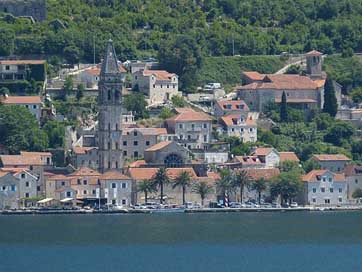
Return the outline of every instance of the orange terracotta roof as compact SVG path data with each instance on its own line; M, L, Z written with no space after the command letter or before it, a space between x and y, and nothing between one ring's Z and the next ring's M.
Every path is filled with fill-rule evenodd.
M268 180L280 174L280 172L278 168L274 168L270 169L245 169L246 173L247 172L248 177L254 180L257 180L262 178Z
M313 155L313 158L319 161L350 161L351 159L346 156L342 154L316 154L318 155Z
M286 161L290 161L299 162L300 161L296 154L293 152L279 152L280 157L280 161L282 162Z
M1 62L0 60L0 64L5 65L24 65L28 64L30 65L45 64L46 61L44 60L2 60Z
M44 164L39 156L34 156L14 155L0 155L0 159L5 167L10 166L16 165L21 166L39 165L43 165Z
M258 147L260 148L256 148L252 154L252 155L261 156L265 156L267 155L274 150L273 148L265 147Z
M344 168L342 172L347 176L354 176L358 175L358 176L362 175L362 166L352 165L354 164L350 164L348 165Z
M130 177L123 174L119 171L115 170L111 170L102 174L99 178L102 180L129 180L130 178Z
M67 176L60 174L57 175L53 175L49 177L48 178L49 181L64 180L69 180L72 178Z
M50 152L31 152L21 151L20 154L24 156L52 156L52 153Z
M316 50L312 50L312 51L306 53L305 55L314 55L318 56L323 55L322 53Z
M318 87L319 88L324 87L326 80L324 79L318 79L313 81L315 82L315 83Z
M131 177L136 180L149 180L153 178L159 169L160 168L130 168L129 171ZM191 168L170 168L166 169L168 177L172 179L177 177L182 171L185 171L189 173L192 178L196 178L197 176L193 169Z
M167 146L173 142L171 141L165 141L161 142L152 146L145 150L146 151L156 151L161 149Z
M263 79L265 76L265 74L260 74L259 72L253 71L249 71L251 72L242 72L243 75L247 77L251 80L255 81L259 81L263 80Z
M3 167L5 168L0 168L0 171L7 172L18 173L24 171L29 171L29 168L21 167L17 168L9 167Z
M313 99L308 99L292 98L287 98L287 103L317 103L317 101ZM277 103L281 103L281 98L275 98L275 102Z
M75 154L79 155L81 154L85 154L89 151L95 149L99 149L96 147L81 147L75 146L77 147L73 147L72 150Z
M219 119L227 126L246 126L244 125L251 126L257 126L256 122L253 120L249 118L248 118L243 122L239 124L237 123L240 118L243 117L241 114L229 114L231 115L224 116Z
M147 164L145 160L136 160L138 161L131 162L129 165L130 168L137 168L139 167Z
M132 132L135 131L137 131L143 134L144 135L156 135L154 136L162 135L166 135L167 133L167 129L165 128L140 128L136 127L138 128L127 128L123 129L122 134L123 135L127 135Z
M86 69L85 72L89 73L90 74L95 76L99 76L100 74L101 68L97 66L98 67L94 67ZM121 73L125 73L127 72L123 66L119 65L119 72Z
M4 99L1 99L1 103L6 104L41 104L41 100L40 96L9 96Z
M179 107L177 107L173 109L178 113L187 112L191 112L189 111L194 112L195 112L192 108L188 107L181 107L183 108Z
M168 71L162 70L143 70L143 75L145 76L149 76L154 75L158 81L159 80L166 81L171 80L172 77L177 75L173 73L169 73Z
M183 112L182 112L177 115L166 120L167 122L172 121L212 121L212 118L208 115L206 113L193 111L185 111Z
M242 111L249 111L249 108L247 104L242 100L221 100L216 102L219 107L224 110Z
M331 171L327 170L313 170L311 171L305 175L302 176L302 181L305 182L318 182L320 181L320 177L328 172L332 174L335 182L346 182L346 179L344 174L340 174L332 173Z
M235 160L239 162L243 165L263 165L264 163L259 160L258 156L235 156Z
M72 173L71 176L100 176L101 174L97 171L87 167L81 167L81 168Z

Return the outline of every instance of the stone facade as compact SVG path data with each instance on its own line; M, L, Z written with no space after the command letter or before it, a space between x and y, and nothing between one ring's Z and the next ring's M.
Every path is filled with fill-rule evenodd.
M98 104L99 108L98 139L99 165L99 171L103 173L107 170L112 169L118 169L123 167L121 136L122 138L122 126L121 122L122 116L122 90L123 84L121 74L119 71L118 63L115 51L111 39L108 43L104 59L102 64L99 85L99 89Z
M241 139L243 143L250 142L257 142L257 126L256 122L243 114L229 114L229 115L221 117L219 121L219 125L217 131L221 134L225 134L231 137L237 137Z
M333 172L339 172L343 170L351 160L347 157L345 155L339 154L321 154L317 155L314 155L311 159L315 161L320 165L321 169L327 169Z
M45 20L47 16L46 9L46 0L3 0L1 1L0 2L0 10L1 12L10 13L15 16L18 17L22 16L27 17L33 17L33 19L37 21L41 21Z
M14 209L19 207L19 179L15 177L12 173L6 172L4 173L0 173L0 209Z

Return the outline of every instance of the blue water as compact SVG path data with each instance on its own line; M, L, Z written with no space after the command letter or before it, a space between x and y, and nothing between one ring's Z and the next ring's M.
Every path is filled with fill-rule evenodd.
M302 213L242 213L220 214L178 214L156 215L77 215L55 216L0 216L0 271L167 271L296 271L362 271L362 212L347 212L309 213Z

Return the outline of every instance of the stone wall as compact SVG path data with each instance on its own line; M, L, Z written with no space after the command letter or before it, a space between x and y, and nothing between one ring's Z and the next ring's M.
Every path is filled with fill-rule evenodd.
M46 14L46 0L1 0L0 3L0 12L10 13L11 14L17 17L20 16L29 16L33 17L34 20L39 21L45 20L47 15Z

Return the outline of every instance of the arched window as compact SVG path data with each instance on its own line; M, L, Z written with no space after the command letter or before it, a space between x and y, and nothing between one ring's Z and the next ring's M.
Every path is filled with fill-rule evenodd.
M111 167L111 162L108 162L108 169L112 168Z
M108 100L111 100L111 90L108 90Z
M117 141L115 144L115 149L118 150L119 149L119 145Z
M182 166L183 162L183 161L182 157L176 154L170 154L165 158L164 163L167 168L177 168Z
M116 165L117 170L118 168L118 161L116 161L116 164L115 162Z
M115 90L115 99L117 102L120 98L120 94L119 90Z
M116 126L116 131L118 131L118 123L116 123L115 128Z
M108 150L112 149L111 148L111 144L112 143L108 142Z

